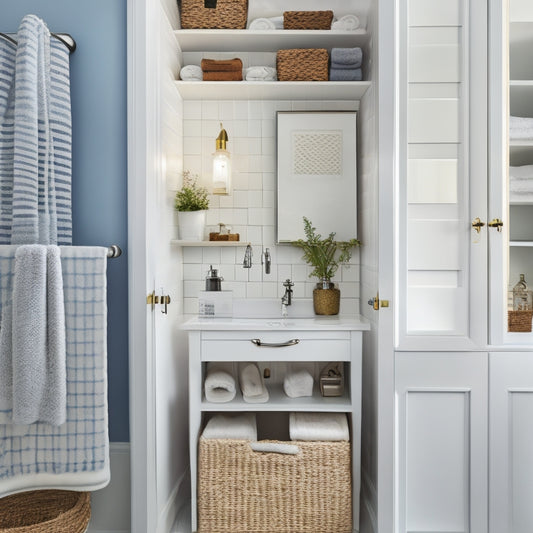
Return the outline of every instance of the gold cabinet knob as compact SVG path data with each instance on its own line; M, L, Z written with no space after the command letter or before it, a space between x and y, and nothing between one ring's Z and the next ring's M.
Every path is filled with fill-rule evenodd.
M485 223L481 221L482 220L478 217L477 217L475 218L474 218L471 225L477 233L480 233L482 227L485 226Z
M488 224L489 227L493 227L497 228L497 231L500 232L502 231L503 223L503 221L502 220L498 218L493 218Z

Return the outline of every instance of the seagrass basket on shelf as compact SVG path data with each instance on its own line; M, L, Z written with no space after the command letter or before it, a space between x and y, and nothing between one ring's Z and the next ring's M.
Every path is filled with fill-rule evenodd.
M290 531L301 533L352 533L351 460L350 442L346 441L293 441L289 443L298 446L298 453L294 455L256 452L251 449L249 441L241 440L200 438L198 470L198 533L286 533Z
M329 57L327 49L285 49L283 50L278 50L276 64L278 79L280 81L328 81L328 61Z
M508 332L531 332L532 330L533 311L529 310L524 311L508 311Z
M333 11L329 10L327 11L285 11L283 14L283 28L293 30L330 30L333 18Z
M0 533L82 533L86 531L91 516L90 497L90 492L78 492L62 490L35 490L11 495L0 499Z
M247 19L248 0L180 0L179 2L181 21L181 27L184 29L246 29Z

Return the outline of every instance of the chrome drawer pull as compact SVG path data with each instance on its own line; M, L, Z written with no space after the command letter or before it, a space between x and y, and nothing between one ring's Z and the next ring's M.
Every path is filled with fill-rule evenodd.
M283 343L269 343L263 342L259 339L251 339L252 343L259 347L275 347L273 348L292 346L297 344L300 342L299 339L292 339Z

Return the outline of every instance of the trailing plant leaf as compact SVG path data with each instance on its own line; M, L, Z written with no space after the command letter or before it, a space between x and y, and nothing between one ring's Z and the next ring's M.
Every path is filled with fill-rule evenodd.
M322 235L317 233L310 220L305 217L303 217L306 240L301 239L290 242L304 251L303 259L314 268L309 275L310 278L314 276L320 279L330 281L335 274L341 264L349 262L351 258L353 248L361 245L361 242L355 238L348 241L335 241L335 232L330 233L326 238L322 238Z
M183 185L181 189L175 193L175 210L185 212L204 210L209 208L208 190L204 187L198 185L198 175L191 176L190 171L186 170L183 173Z

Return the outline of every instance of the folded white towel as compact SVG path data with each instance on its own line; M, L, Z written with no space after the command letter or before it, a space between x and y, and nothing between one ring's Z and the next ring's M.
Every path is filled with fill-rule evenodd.
M8 370L7 378L9 382L1 394L2 404L5 409L12 409L12 419L14 424L30 424L38 421L56 425L64 424L66 417L66 363L65 316L60 251L57 246L25 245L16 248L13 271L12 305L5 307L2 313L2 328L0 346L1 367Z
M180 71L180 79L184 81L203 81L203 72L200 66L194 65L187 65L182 67Z
M246 81L277 81L277 72L275 68L266 66L253 66L245 69L245 77Z
M346 413L315 413L299 412L297 413L290 413L289 422L289 432L291 440L316 441L345 441L349 440L349 432Z
M275 17L263 18L262 17L252 20L249 25L247 29L254 30L270 30L283 29L283 16L279 16Z
M239 366L239 379L244 401L250 403L263 403L267 402L269 398L269 394L264 384L263 378L256 363L241 363Z
M533 203L533 191L531 192L518 192L510 191L509 194L509 201L512 203L518 203L522 202L527 203Z
M236 393L235 378L233 377L232 364L230 363L208 363L206 378L204 384L204 390L207 401L217 403L229 402L235 397Z
M509 136L511 140L533 140L533 118L525 117L520 117L510 116L509 125Z
M303 368L299 369L293 368L288 371L284 378L283 387L286 395L292 398L305 397L312 396L314 380L312 375L308 370Z
M267 453L274 453L295 455L299 452L299 448L297 445L280 442L262 441L252 442L251 441L250 446L253 451Z
M257 426L255 413L250 413L238 414L215 414L208 422L201 436L207 439L232 439L257 441Z
M515 193L529 193L533 192L533 178L519 179L513 178L509 180L509 191Z
M533 165L525 165L521 166L509 166L509 176L511 180L517 178L515 179L520 179L533 178Z
M358 29L361 25L360 20L356 15L352 14L348 14L338 19L333 21L331 25L331 29L334 30L352 31Z

